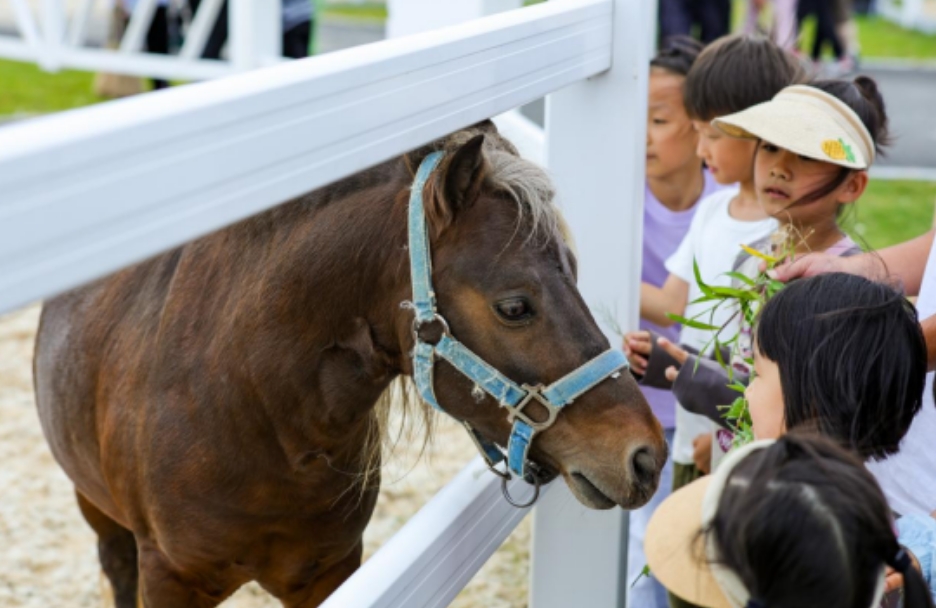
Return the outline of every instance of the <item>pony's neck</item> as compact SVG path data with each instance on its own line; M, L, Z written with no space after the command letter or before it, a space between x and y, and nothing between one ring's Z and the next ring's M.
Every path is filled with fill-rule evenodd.
M265 262L253 264L245 280L262 284L262 306L249 307L242 321L257 329L253 342L268 355L251 361L250 377L264 379L257 388L265 411L290 462L304 462L311 455L327 458L338 466L352 466L372 428L372 410L382 392L407 365L400 340L406 312L399 307L410 289L407 269L405 196L399 194L409 185L405 170L400 162L393 173L385 165L288 204L280 217L266 218L274 223L266 241L258 243L257 259ZM375 170L384 174L375 180Z

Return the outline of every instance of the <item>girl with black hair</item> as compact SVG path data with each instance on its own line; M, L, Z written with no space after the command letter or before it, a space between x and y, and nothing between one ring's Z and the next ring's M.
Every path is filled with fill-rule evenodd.
M746 392L756 438L776 438L791 428L812 428L858 454L864 460L879 460L897 452L901 441L921 406L926 374L926 346L913 305L901 293L886 285L850 274L830 273L791 283L766 303L755 326L754 373Z
M886 567L904 576L903 607L908 608L933 608L933 602L909 552L897 542L887 502L874 479L856 458L829 441L811 434L791 433L778 440L760 440L731 453L716 472L677 491L660 506L649 525L645 550L651 571L665 586L685 600L710 608L877 608L884 597Z

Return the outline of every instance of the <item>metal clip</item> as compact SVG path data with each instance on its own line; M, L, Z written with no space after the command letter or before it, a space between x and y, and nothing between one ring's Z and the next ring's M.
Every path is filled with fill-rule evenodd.
M540 393L545 387L542 385L531 386L523 383L522 388L526 391L526 395L516 406L504 405L508 412L508 420L512 425L517 418L531 427L536 432L542 431L550 427L555 421L561 409L550 402ZM539 422L533 420L523 412L526 406L534 399L544 406L547 410L548 416L545 421Z

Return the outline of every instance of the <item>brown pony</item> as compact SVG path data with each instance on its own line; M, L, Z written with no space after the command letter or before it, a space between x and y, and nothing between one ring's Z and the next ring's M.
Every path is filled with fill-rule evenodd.
M75 484L80 509L99 537L99 556L120 608L134 608L139 594L147 608L214 607L251 579L289 607L316 607L360 565L363 532L378 496L379 474L361 484L375 440L384 432L374 406L395 377L411 374L412 311L400 305L411 297L407 245L407 198L416 165L433 149L448 152L424 190L439 307L457 338L517 383L551 383L609 348L575 286L575 262L562 237L549 179L486 123L456 134L45 303L35 357L35 384L42 427L55 457ZM564 478L581 503L594 508L639 507L654 493L667 452L661 430L629 373L607 379L577 400L531 445L530 460ZM472 394L472 383L441 361L437 364L435 392L446 411L504 446L511 426L493 398Z

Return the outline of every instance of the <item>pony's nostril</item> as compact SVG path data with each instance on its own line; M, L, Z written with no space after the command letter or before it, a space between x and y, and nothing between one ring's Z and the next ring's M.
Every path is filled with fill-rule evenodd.
M642 485L648 485L654 482L658 474L658 469L652 449L646 445L637 449L632 453L631 460L631 467L636 481Z

